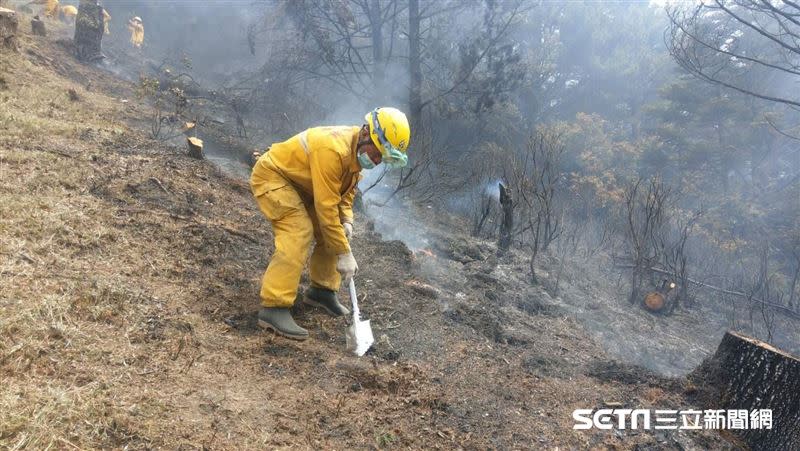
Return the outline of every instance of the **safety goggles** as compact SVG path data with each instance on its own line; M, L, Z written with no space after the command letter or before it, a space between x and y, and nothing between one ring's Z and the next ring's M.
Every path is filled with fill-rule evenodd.
M401 168L406 166L408 162L408 158L406 154L393 146L386 137L384 131L381 127L378 120L378 114L377 109L372 111L371 117L373 130L378 137L379 141L383 147L382 158L382 162L392 168Z

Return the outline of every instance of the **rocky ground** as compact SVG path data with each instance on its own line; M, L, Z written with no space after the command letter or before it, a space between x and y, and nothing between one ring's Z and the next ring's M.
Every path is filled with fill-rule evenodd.
M272 250L271 232L244 183L211 162L190 159L184 149L149 139L141 126L148 116L148 105L136 100L132 85L106 72L76 63L56 26L50 37L32 37L22 26L20 54L0 54L0 374L0 448L20 449L115 448L138 449L408 448L425 449L697 449L733 447L712 431L625 432L572 430L572 409L611 406L686 409L693 387L681 379L668 379L613 359L585 327L563 296L552 296L547 275L540 284L529 284L524 254L496 259L493 246L429 224L430 249L410 249L401 241L387 241L368 219L357 222L354 248L361 267L357 283L378 344L361 359L344 352L344 322L310 309L296 309L299 323L310 330L311 339L300 344L260 331L255 324L260 278ZM591 298L592 290L566 280L570 299ZM559 262L545 259L541 270L546 274Z

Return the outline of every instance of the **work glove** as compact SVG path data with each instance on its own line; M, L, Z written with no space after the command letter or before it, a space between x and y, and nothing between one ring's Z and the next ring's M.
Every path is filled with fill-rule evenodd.
M358 270L358 265L351 251L345 254L341 254L337 256L338 260L336 269L344 279L347 284L349 281L355 274Z
M343 224L345 235L348 240L350 240L353 234L353 225L348 222L343 223Z
M251 166L255 166L262 154L260 151L256 150L252 152L250 159Z

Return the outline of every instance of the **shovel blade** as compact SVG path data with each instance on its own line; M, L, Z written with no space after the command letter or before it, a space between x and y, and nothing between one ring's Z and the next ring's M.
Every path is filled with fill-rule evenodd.
M359 356L363 356L372 345L374 341L373 335L369 320L365 321L358 321L348 327L346 333L346 345L348 350Z

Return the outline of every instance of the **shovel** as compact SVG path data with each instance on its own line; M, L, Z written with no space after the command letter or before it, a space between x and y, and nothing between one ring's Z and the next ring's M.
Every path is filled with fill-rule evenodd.
M360 313L357 302L357 298L355 286L353 278L350 278L349 285L349 291L352 304L353 318L352 323L346 328L346 346L348 350L353 352L359 356L363 356L372 345L374 341L373 335L369 320L365 321L360 321Z

